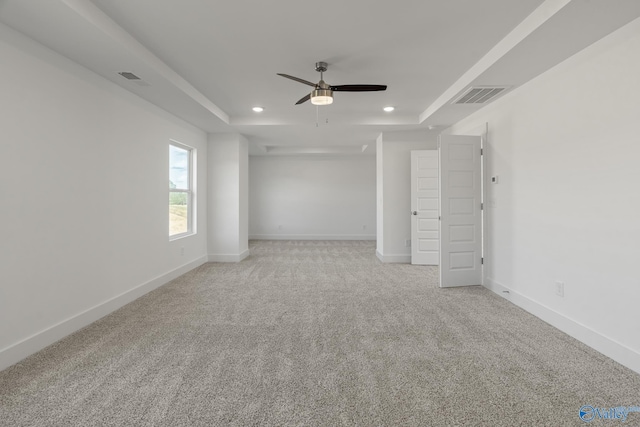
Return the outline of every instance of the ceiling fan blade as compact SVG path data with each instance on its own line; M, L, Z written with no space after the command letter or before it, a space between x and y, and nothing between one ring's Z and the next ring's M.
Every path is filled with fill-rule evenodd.
M316 84L305 80L300 78L295 77L290 75L279 73L276 74L278 75L295 81L314 87L318 86Z
M346 85L330 86L331 90L336 91L358 92L371 91L383 91L387 89L387 85L380 85L358 84L354 84L350 85Z
M310 100L310 94L307 94L307 95L299 100L295 105L298 105L303 103L309 100Z

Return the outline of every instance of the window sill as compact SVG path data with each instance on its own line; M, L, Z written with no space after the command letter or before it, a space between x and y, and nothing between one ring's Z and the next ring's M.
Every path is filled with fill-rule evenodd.
M169 237L169 241L171 242L172 241L178 240L196 235L198 233L194 232L187 232L189 233L185 233L174 235Z

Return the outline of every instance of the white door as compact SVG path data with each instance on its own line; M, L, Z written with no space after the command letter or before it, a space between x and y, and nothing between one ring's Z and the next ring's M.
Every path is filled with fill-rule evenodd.
M437 150L413 150L411 154L411 263L422 265L439 265L439 246L438 193L439 159Z
M482 258L481 165L481 136L463 136L441 135L439 142L440 168L440 227L441 231L440 248L440 287L450 287L482 284Z

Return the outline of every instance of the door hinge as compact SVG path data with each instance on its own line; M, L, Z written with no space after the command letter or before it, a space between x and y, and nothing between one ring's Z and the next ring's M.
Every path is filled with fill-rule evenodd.
M483 203L481 203L481 210L483 210Z
M481 157L483 154L483 150L481 147L480 152Z
M481 265L485 264L484 263L484 259L485 258L481 257Z

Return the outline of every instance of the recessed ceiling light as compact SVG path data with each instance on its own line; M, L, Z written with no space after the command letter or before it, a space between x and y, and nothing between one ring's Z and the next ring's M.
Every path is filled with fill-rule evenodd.
M386 112L390 112L394 111L395 108L392 106L388 106L383 108L383 110Z
M253 111L259 113L264 111L263 107L259 107L257 106L252 108Z

